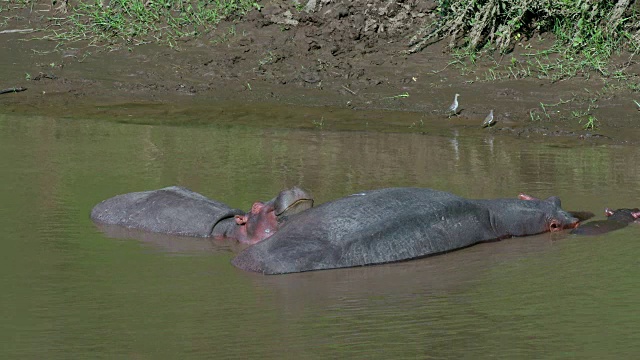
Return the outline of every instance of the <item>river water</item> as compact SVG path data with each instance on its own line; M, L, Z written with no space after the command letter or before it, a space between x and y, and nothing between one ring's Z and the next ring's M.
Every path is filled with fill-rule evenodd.
M89 119L0 115L0 213L2 268L0 279L1 339L0 358L136 358L272 358L276 359L351 358L371 359L422 358L629 358L640 353L640 324L637 317L640 294L640 224L601 236L583 237L555 233L485 244L431 258L386 265L275 276L246 273L229 265L238 245L202 239L176 238L136 232L109 238L89 221L89 212L96 203L117 194L179 184L238 208L248 209L254 200L269 200L282 189L298 185L314 194L317 204L362 190L401 186L431 187L471 198L514 197L521 191L540 197L560 195L565 209L594 211L601 219L603 207L640 207L640 148L558 139L531 140L499 135L499 130L481 131L450 122L426 123L416 114L373 113L353 115L341 110L259 107L176 114L133 109L131 117L123 105L121 114Z

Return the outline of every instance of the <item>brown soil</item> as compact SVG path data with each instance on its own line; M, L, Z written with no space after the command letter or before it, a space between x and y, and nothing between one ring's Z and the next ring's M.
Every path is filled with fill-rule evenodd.
M491 131L526 136L560 135L578 139L609 139L616 142L636 142L640 133L640 112L633 99L640 101L640 93L630 91L624 82L597 76L581 76L554 82L532 76L523 78L506 70L509 63L524 64L528 47L543 48L549 43L540 36L518 45L510 55L495 58L485 57L473 66L455 63L444 43L437 43L415 54L406 55L409 40L418 28L435 18L435 1L359 1L305 0L309 12L296 10L291 1L271 1L260 11L251 12L245 18L223 21L215 31L201 37L180 42L175 50L158 44L115 49L75 44L58 47L52 41L30 40L42 34L9 32L5 30L41 28L52 10L43 4L30 11L2 12L9 20L0 25L0 75L0 89L23 86L29 90L20 93L0 95L3 111L64 115L86 115L90 106L159 102L177 107L188 107L192 101L273 103L368 110L397 110L415 113L414 123L428 127L429 122L449 121L460 126L478 127L492 108L498 122ZM599 121L599 129L587 131L571 111L586 111L591 103L591 112ZM448 121L445 111L456 93L460 93L461 113ZM620 61L630 73L640 73L640 65L622 55ZM503 65L500 80L487 80L496 64ZM539 103L560 105L546 108L546 115Z

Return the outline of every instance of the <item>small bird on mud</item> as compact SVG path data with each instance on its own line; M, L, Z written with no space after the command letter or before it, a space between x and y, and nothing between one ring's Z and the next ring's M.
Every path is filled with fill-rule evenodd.
M449 118L453 115L457 115L457 110L459 105L458 100L459 94L456 93L453 102L448 109L449 113L450 111Z
M635 100L633 100L634 102L637 106L637 110L640 111L640 102L639 102Z
M490 127L494 124L495 124L493 112L493 108L488 115L486 117L483 122L482 126L483 128Z

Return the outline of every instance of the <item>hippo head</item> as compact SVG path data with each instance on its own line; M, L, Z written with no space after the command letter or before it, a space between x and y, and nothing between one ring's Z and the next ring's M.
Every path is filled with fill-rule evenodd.
M313 197L303 190L297 187L281 191L275 198L265 203L261 202L255 202L249 212L243 215L235 215L235 223L240 226L235 231L235 237L241 242L253 244L268 238L276 232L280 223L287 217L313 207Z
M530 234L559 231L566 229L574 228L578 225L580 220L561 208L561 202L559 198L555 196L550 197L544 200L538 199L529 195L524 194L520 194L518 198L525 201L520 202L513 207L512 216L526 216L530 221L525 222L524 229L513 229L512 235L519 235L519 231L525 234Z
M613 210L609 208L605 208L605 215L607 216L608 220L612 220L616 221L629 223L638 221L640 218L640 209L636 208L632 209L621 209Z

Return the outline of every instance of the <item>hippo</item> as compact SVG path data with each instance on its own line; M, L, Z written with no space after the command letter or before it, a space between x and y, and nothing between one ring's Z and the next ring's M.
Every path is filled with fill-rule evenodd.
M523 194L516 199L470 200L446 192L423 188L388 188L358 193L310 208L296 214L271 236L245 249L232 260L233 265L243 270L267 274L281 274L389 263L440 254L471 246L478 243L499 240L510 237L531 235L576 227L579 220L561 208L560 198L554 197L542 200Z
M275 198L265 203L256 201L247 213L237 209L233 209L221 202L216 201L183 187L173 186L157 190L129 193L113 197L103 201L92 209L91 218L96 223L121 226L172 235L202 237L212 237L218 239L232 239L243 243L252 244L265 239L277 231L278 227L285 223L287 218L313 206L313 197L305 191L297 187L281 191Z
M626 227L629 223L640 222L640 208L629 209L625 208L614 210L607 208L605 210L606 220L598 220L589 222L576 228L571 231L571 234L584 235L600 235Z

